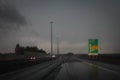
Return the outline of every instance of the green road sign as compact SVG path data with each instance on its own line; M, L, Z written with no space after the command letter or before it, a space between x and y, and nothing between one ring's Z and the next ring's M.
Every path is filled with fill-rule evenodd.
M98 39L90 39L88 40L89 44L89 52L88 50L89 55L98 55Z

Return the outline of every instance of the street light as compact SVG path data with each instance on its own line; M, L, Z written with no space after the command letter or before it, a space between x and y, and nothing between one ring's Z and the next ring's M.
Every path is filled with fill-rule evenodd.
M57 36L57 55L59 55L59 38Z
M53 21L50 22L51 26L51 52L50 56L52 57L53 53L53 34L52 27Z

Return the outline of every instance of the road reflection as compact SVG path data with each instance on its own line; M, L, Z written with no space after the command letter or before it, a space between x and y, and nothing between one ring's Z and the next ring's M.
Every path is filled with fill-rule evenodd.
M88 71L89 75L89 79L92 80L98 80L98 75L99 77L98 70L98 66L94 64L90 64L88 68L89 70Z
M101 66L100 67L99 63L91 63L84 61L79 61L79 62L75 60L72 58L68 59L70 60L67 59L67 61L61 65L62 67L60 71L55 80L120 80L120 76L116 75L119 73L116 73L116 72L103 67L105 65Z

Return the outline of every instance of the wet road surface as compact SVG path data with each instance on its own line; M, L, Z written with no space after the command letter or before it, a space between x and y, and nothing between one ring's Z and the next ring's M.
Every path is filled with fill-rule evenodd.
M55 80L120 80L120 73L106 68L105 69L102 65L102 67L98 65L94 64L84 61L79 62L73 61L74 62L69 62L62 64L62 68L58 75L57 76Z
M119 74L120 72L115 71L110 69L105 68L105 67L94 64L91 63L74 57L62 57L64 58L59 58L53 61L46 62L42 64L40 64L27 68L20 70L19 70L12 72L0 75L0 80L120 80L120 74Z

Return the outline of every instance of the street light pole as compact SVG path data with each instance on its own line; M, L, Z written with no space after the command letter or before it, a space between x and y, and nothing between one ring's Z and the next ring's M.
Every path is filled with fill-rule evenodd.
M51 26L51 56L50 54L51 58L53 54L53 35L52 26L53 22L52 21L50 22Z
M57 38L57 55L59 55L59 38Z

